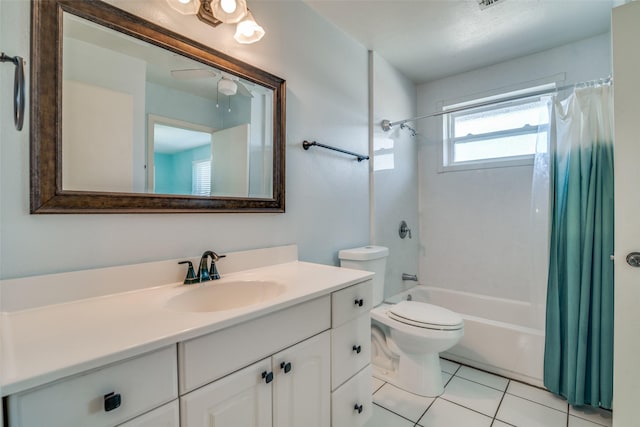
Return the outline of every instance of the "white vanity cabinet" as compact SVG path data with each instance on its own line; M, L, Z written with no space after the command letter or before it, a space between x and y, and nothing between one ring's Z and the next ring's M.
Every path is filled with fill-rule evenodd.
M184 330L164 347L27 390L18 390L7 398L6 427L301 427L361 426L371 412L370 380L370 337L371 279L333 292L320 288L313 295L292 305L274 306L241 319L223 319L213 328L208 324Z
M371 414L370 328L369 313L372 295L371 281L366 281L335 292L329 295L205 336L179 344L181 404L181 427L298 427L361 426Z
M177 399L178 393L176 347L172 345L163 349L68 378L34 389L9 396L9 427L113 427ZM175 422L164 423L170 427L176 427ZM150 424L133 424L125 426L146 426ZM165 412L157 415L167 420ZM155 427L164 426L158 422Z
M330 427L330 361L329 352L330 338L328 330L302 342L181 397L181 427L274 427Z

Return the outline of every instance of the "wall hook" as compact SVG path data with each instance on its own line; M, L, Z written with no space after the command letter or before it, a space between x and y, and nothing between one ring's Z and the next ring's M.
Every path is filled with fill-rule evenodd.
M0 55L0 62L10 62L15 65L14 86L14 94L13 98L14 104L14 123L17 130L21 131L23 126L25 105L25 98L24 61L22 57L17 56L11 57L2 52Z

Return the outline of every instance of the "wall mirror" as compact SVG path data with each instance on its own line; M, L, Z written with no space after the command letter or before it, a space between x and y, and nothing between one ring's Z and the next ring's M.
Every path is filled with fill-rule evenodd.
M34 0L32 4L31 145L31 213L257 212L284 212L285 183L285 80L99 1L55 0Z

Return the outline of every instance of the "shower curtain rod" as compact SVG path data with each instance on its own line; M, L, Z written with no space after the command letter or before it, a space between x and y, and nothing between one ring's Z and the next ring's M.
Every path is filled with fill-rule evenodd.
M497 100L487 101L436 112L429 114L408 119L392 122L388 120L382 120L381 125L383 131L387 132L397 125L401 125L401 127L408 122L439 116L494 104L500 102L506 102L540 96L572 88L578 87L581 85L586 85L598 83L605 84L612 81L611 76L603 79L598 79L587 82L580 83L545 89L540 90L523 94L515 95Z

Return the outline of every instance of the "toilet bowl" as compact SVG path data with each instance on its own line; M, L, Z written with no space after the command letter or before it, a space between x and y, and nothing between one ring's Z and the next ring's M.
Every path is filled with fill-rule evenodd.
M403 301L396 304L383 303L384 277L388 249L380 246L366 246L358 248L343 250L339 252L342 267L371 271L376 273L373 280L373 307L371 311L372 327L372 363L375 376L402 389L418 395L433 397L440 395L443 391L443 384L440 366L439 353L451 349L464 335L464 325L461 316L449 310L427 303L411 301Z

